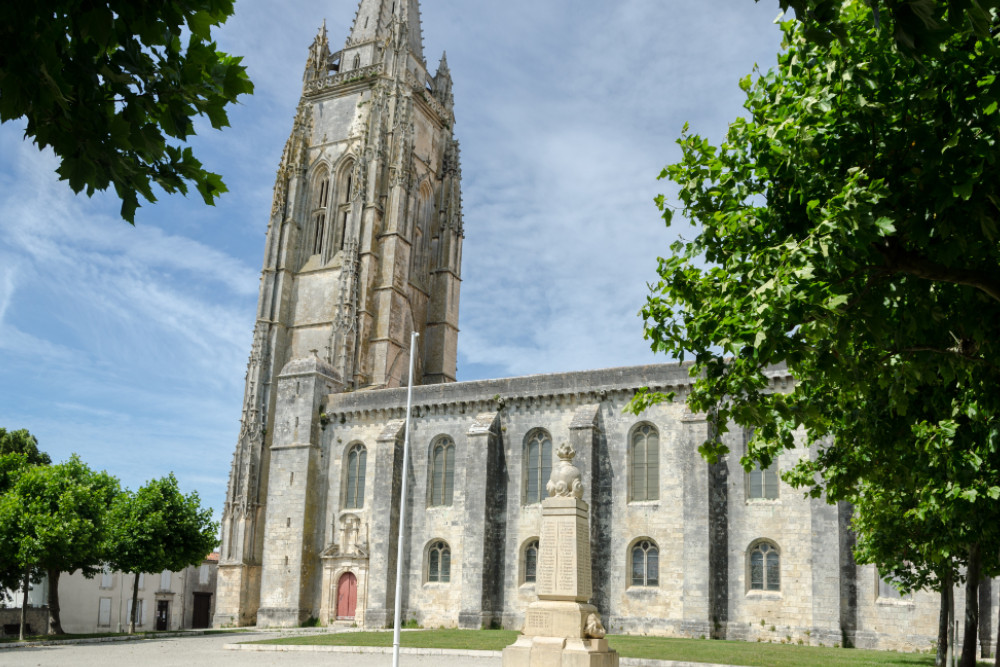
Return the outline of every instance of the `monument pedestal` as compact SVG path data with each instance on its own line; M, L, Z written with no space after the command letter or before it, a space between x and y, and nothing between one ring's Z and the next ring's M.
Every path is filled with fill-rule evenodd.
M618 667L618 654L609 648L597 608L589 603L592 593L591 560L589 526L589 506L581 498L583 494L580 471L570 462L576 453L566 444L557 451L561 460L553 470L547 489L551 496L542 501L542 521L537 570L537 588L539 600L529 605L522 635L503 651L503 667Z

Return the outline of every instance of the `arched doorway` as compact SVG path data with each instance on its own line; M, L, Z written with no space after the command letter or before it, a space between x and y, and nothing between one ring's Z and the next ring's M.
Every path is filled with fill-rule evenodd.
M357 603L357 577L352 573L348 572L341 576L338 583L337 590L337 603L336 614L338 619L353 619L355 615Z

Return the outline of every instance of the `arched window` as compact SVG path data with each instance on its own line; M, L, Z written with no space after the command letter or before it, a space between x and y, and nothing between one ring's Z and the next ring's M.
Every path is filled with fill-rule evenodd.
M346 242L347 230L351 207L351 193L354 185L353 180L354 161L347 161L340 169L338 181L337 204L336 215L337 215L333 250L334 254L344 248Z
M749 554L750 590L780 591L780 556L776 545L765 540L752 545Z
M427 553L427 582L438 583L445 583L450 581L450 564L451 560L450 549L446 542L440 540L430 543Z
M747 475L747 498L752 499L777 499L779 495L778 480L778 463L775 458L767 468L761 468L760 463L756 461L753 468ZM744 429L744 453L748 452L748 446L753 437L753 429Z
M450 506L453 501L454 469L455 447L453 442L448 436L442 436L434 441L431 450L429 490L428 505L433 506Z
M895 580L891 574L883 575L876 569L877 587L877 598L880 600L912 600L912 593L902 594L896 586Z
M414 216L415 220L411 242L412 242L410 280L422 283L424 279L424 275L427 271L427 258L429 241L428 237L431 233L430 225L433 207L433 193L429 185L425 183L419 190L416 209Z
M537 578L537 566L539 550L539 540L535 538L530 540L525 544L522 555L522 583L535 583Z
M641 424L633 429L630 440L631 474L631 491L630 500L638 501L659 500L659 447L657 430L650 424Z
M651 587L658 586L658 547L652 540L642 539L633 544L631 551L631 586L646 586Z
M362 508L364 503L364 495L366 464L366 448L359 443L354 445L350 448L347 456L345 508L354 509Z
M524 492L525 504L539 503L545 496L545 487L551 475L552 445L550 436L546 431L539 429L531 432L525 442L524 450L526 471Z
M327 225L330 182L328 174L324 174L316 180L314 201L312 217L313 221L313 234L311 240L311 254L319 254L323 252Z

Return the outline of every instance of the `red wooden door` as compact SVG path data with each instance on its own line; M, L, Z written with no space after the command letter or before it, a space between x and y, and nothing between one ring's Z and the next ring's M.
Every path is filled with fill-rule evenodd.
M337 617L343 619L355 618L357 599L357 580L354 574L350 573L346 573L339 579L338 588Z

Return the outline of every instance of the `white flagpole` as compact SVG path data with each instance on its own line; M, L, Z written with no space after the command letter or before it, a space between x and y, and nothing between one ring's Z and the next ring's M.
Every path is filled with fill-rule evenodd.
M416 342L419 335L415 330L411 335L409 373L404 432L404 444L402 474L402 486L400 502L396 573L394 619L393 652L392 667L398 667L399 661L402 573L405 527L405 510L407 498L410 427L414 366L415 358L417 353Z

